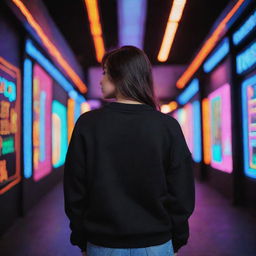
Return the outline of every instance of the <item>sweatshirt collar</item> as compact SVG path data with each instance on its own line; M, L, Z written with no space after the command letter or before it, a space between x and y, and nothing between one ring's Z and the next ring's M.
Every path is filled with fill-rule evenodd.
M155 109L151 106L146 104L132 104L128 103L114 102L110 102L106 104L106 106L112 109L123 110L152 110Z

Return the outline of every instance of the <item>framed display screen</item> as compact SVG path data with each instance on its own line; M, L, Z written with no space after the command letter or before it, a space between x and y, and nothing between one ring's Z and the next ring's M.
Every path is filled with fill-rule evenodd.
M6 192L21 180L20 169L20 95L21 91L20 76L20 70L8 62L4 59L0 57L0 195Z
M211 156L211 164L214 168L230 173L232 172L232 160L231 127L231 116L230 93L230 85L226 83L211 93L210 93L208 97L209 101L210 121L210 134Z
M244 171L247 176L252 178L256 178L256 74L243 82L241 87L242 91L242 106L243 110L242 112L243 118L242 116L243 124L243 137L244 167Z

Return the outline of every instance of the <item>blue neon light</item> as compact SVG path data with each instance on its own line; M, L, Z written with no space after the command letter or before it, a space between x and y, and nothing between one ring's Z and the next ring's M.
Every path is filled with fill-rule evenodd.
M201 117L200 104L198 100L192 103L193 109L193 120L194 130L193 128L194 134L194 153L193 158L195 162L201 162L202 158L201 156L202 156L201 137Z
M247 176L252 178L256 178L256 169L250 167L249 162L249 153L250 155L249 148L249 141L248 134L249 136L248 124L249 120L248 119L248 104L247 87L250 86L256 85L256 75L254 75L243 82L241 87L242 99L242 109L243 135L243 143L244 163L244 171ZM251 123L254 120L250 120Z
M178 97L177 100L179 103L180 104L184 105L185 104L199 91L199 80L196 78L194 78L191 82L185 89Z
M236 46L237 45L253 30L256 26L256 10L240 27L233 35L233 42Z
M222 41L213 53L207 59L203 65L203 68L204 72L208 73L214 69L217 65L228 53L230 49L229 44L228 38L224 38Z
M24 85L23 94L24 104L25 102L23 109L23 123L24 121L23 130L23 136L24 140L25 140L23 144L24 158L24 177L29 179L32 175L32 64L31 60L27 59L25 59L24 64Z
M73 90L73 86L71 84L51 62L34 46L31 40L27 40L26 45L26 53L36 60L57 82L67 91Z
M140 48L143 48L143 40L144 36L145 20L147 5L147 0L117 0L118 8L118 13L119 35L119 46L128 45L133 45Z
M238 74L240 74L252 67L256 62L256 42L255 42L252 44L246 49L236 57L236 70Z

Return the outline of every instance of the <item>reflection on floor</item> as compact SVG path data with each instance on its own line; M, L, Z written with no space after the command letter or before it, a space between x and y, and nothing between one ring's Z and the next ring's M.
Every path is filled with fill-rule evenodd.
M216 191L209 187L204 183L200 183L196 182L196 208L190 220L190 236L188 244L180 249L178 256L256 256L256 215L241 208L236 208L232 207L230 202L224 198ZM68 221L64 213L62 184L60 183L41 200L30 212L25 218L18 220L0 240L0 255L7 256L72 256L81 255L80 250L69 243L69 232Z

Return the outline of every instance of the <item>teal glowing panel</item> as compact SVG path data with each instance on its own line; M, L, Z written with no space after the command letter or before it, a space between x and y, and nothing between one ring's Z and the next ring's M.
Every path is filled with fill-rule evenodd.
M53 100L52 105L52 163L55 169L56 168L62 166L64 163L68 145L68 141L67 120L67 108L57 100Z

